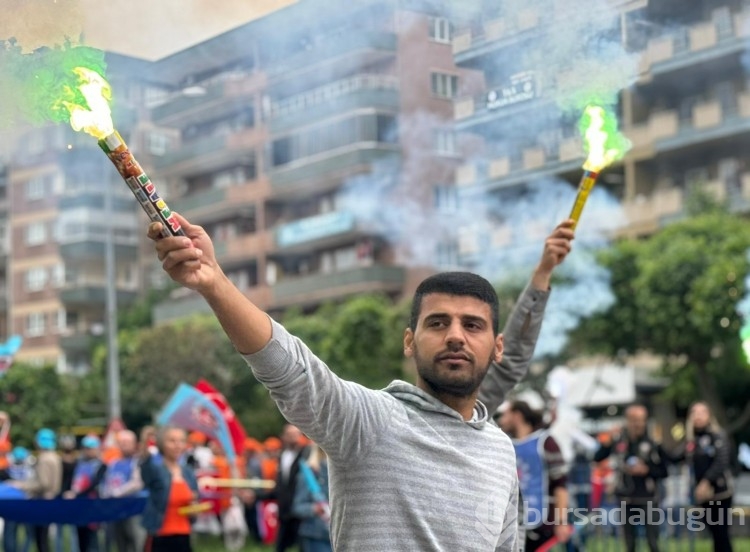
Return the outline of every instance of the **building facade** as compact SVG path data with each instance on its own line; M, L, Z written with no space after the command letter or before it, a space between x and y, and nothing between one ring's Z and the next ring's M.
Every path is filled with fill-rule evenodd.
M744 209L750 196L750 179L746 158L750 112L745 47L749 30L750 3L742 0L704 0L688 3L669 0L617 1L606 4L616 14L611 31L622 50L638 60L635 80L620 93L617 107L621 128L633 145L623 161L605 170L599 182L623 208L623 223L614 234L618 236L643 236L684 215L686 194L697 185L736 209ZM587 75L564 68L541 84L518 57L507 63L492 63L513 51L523 50L525 41L540 41L554 21L565 21L565 2L533 2L525 10L486 12L461 26L454 40L454 56L458 66L482 72L486 85L455 101L456 129L482 138L482 156L460 167L456 180L457 188L508 196L522 193L534 180L553 179L561 185L577 186L584 154L575 114L566 120L555 100L561 87L576 80L584 87ZM508 246L511 234L500 227L491 243L496 247ZM522 124L536 125L531 132L513 133Z
M168 152L155 162L155 178L167 186L172 207L207 229L216 242L218 258L234 282L258 305L275 313L294 305L305 309L360 293L377 292L400 297L431 267L407 262L381 224L367 224L343 197L356 186L407 188L428 204L435 201L436 188L451 187L460 158L452 137L453 98L460 92L462 70L456 68L451 53L451 23L428 4L366 1L355 3L309 0L281 10L156 63L160 74L170 74L173 96L151 112L154 124L172 131L176 137ZM203 300L180 289L154 311L159 321L207 309ZM421 132L410 132L418 124Z

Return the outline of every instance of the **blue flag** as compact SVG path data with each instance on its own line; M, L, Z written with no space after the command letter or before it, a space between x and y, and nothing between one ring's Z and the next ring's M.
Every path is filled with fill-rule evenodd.
M191 431L199 431L218 441L224 450L231 467L236 467L236 458L231 433L223 414L210 398L196 388L185 383L181 383L164 406L157 417L157 424L162 425L172 425Z

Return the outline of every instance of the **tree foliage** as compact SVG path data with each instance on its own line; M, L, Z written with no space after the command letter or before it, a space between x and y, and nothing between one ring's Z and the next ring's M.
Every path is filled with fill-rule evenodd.
M739 422L750 420L746 397L750 391L750 369L740 353L739 332L742 322L737 311L737 303L747 292L744 281L749 269L747 252L750 247L750 222L713 207L694 217L671 224L647 239L622 241L602 255L602 263L610 269L616 302L608 311L590 318L576 331L572 346L575 351L601 352L612 355L648 351L665 358L665 372L675 381L668 391L681 407L698 398L708 401L723 422L730 422L730 429Z
M55 429L72 425L80 418L80 405L77 400L76 383L72 378L59 375L52 366L42 368L21 363L15 363L0 380L0 402L3 410L9 414L12 422L11 431L11 439L14 444L32 447L34 434L40 427L49 427Z

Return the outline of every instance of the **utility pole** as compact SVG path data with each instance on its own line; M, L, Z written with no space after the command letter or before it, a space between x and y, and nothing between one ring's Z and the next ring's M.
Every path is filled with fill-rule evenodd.
M117 279L114 237L114 208L113 183L107 181L104 195L106 228L105 245L106 285L106 315L107 349L108 410L109 422L121 419L120 375L119 360L117 310Z

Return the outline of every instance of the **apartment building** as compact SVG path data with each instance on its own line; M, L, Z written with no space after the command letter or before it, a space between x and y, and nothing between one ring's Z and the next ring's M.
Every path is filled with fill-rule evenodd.
M91 136L75 132L64 124L21 130L12 148L3 194L3 202L9 210L7 240L12 253L7 264L8 326L1 335L16 334L23 336L24 343L16 359L35 365L55 365L60 372L81 373L90 368L90 352L93 339L105 333L107 282L105 247L110 232L115 253L116 295L118 306L128 306L142 288L137 255L142 232L137 223L137 206L131 193ZM119 130L138 149L138 107L143 101L143 85L135 79L145 68L144 62L112 54L107 57L109 78L119 97L113 113Z
M407 178L418 183L425 202L432 203L441 190L453 187L453 176L460 159L452 133L453 99L461 91L463 71L456 68L451 52L451 25L429 2L305 0L157 62L155 72L173 91L163 104L151 110L152 123L165 131L166 152L154 161L154 178L164 187L171 207L205 227L215 240L218 258L235 283L257 304L276 313L292 305L307 308L360 293L377 292L398 296L413 288L428 267L406 264L381 230L366 225L341 203L342 190L376 172L388 174L397 181ZM204 300L180 289L155 309L156 320L166 320L205 310ZM420 120L420 135L407 132L416 118Z
M0 338L7 339L8 333L8 307L9 303L8 284L8 275L7 270L10 252L10 247L8 225L8 176L9 170L7 159L0 159Z
M750 106L745 49L750 28L750 3L745 0L698 0L687 3L674 0L610 1L620 14L614 30L623 47L639 57L637 81L620 93L618 113L622 128L634 146L622 162L605 170L598 185L606 187L622 206L625 221L617 235L641 236L651 233L670 221L683 215L685 194L693 186L701 186L738 209L744 209L750 196L750 176L746 159L750 125ZM555 89L566 79L577 78L584 82L586 74L562 73L542 84L517 58L512 63L492 64L506 52L543 35L553 18L564 17L565 3L549 2L548 9L542 9L542 2L534 2L526 9L510 13L500 7L493 13L486 12L459 28L453 41L455 61L461 67L483 72L486 85L455 101L456 128L482 139L482 156L463 165L457 172L456 186L467 193L520 194L533 181L550 177L577 186L584 154L575 118L559 126L559 109L554 100ZM509 139L502 129L515 128L524 121L539 125L521 138ZM500 228L490 241L494 247L508 247L511 233ZM545 115L556 124L545 128Z

